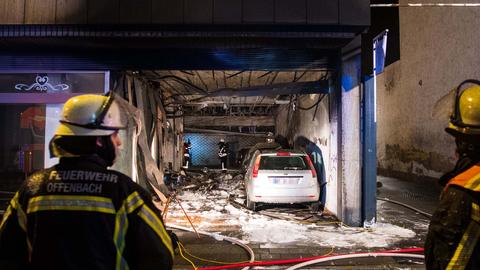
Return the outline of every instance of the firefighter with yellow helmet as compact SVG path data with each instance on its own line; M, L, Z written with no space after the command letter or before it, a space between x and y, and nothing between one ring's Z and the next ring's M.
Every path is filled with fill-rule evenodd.
M426 267L430 270L437 269L480 269L480 81L474 80L466 80L457 87L454 110L451 117L449 125L445 130L455 138L458 160L453 170L440 177L440 183L444 188L439 205L432 217L430 224L425 246Z
M89 94L73 97L65 103L62 118L53 138L50 142L50 153L52 157L60 157L58 165L33 173L24 183L11 201L0 224L0 269L150 269L171 269L173 261L172 241L163 224L160 213L154 206L148 193L124 174L106 168L113 164L122 143L118 133L123 127L120 108L112 95L107 96Z

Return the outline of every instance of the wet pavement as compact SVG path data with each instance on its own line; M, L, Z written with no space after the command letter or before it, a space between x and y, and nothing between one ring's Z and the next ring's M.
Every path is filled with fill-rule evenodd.
M335 254L346 254L418 247L422 247L427 233L429 220L426 216L384 199L400 202L427 213L432 213L437 205L440 189L436 183L428 181L414 182L379 176L377 180L381 183L377 191L377 197L382 200L377 200L377 224L369 228L352 228L340 223L327 211L319 213L300 205L262 208L257 212L253 212L243 207L244 195L242 178L234 171L230 171L226 174L215 172L206 174L198 173L184 177L180 183L184 190L178 191L177 200L172 201L165 216L167 226L180 226L191 229L190 221L197 230L212 234L198 236L192 232L174 229L184 247L183 254L197 267L209 267L249 261L251 256L240 246L225 241L225 237L233 237L240 240L251 248L255 255L255 261L285 260ZM364 258L346 259L309 266L302 269L425 269L421 259L378 257L376 258ZM193 269L192 264L186 261L177 251L174 269ZM287 269L291 265L255 266L254 269Z
M239 239L253 250L256 261L282 260L311 257L332 254L348 254L358 252L367 252L418 247L422 248L428 228L428 217L394 203L378 200L377 205L377 223L370 228L352 228L340 223L330 214L313 212L301 206L278 208L267 208L258 212L253 212L241 206L245 197L240 178L233 172L231 177L218 174L202 179L209 182L209 189L193 187L179 192L178 199L197 230L213 234L213 236L201 235L199 239L195 233L174 229L185 249L183 255L191 260L195 267L208 267L248 261L250 256L242 247L222 240L223 235ZM428 181L412 182L384 177L377 177L381 184L377 194L379 198L392 200L407 204L424 212L432 213L437 203L440 190L436 184ZM378 257L347 259L310 266L303 269L424 269L422 259ZM167 225L191 227L178 202L174 202L170 205L166 220ZM175 269L192 269L193 266L177 254L175 261ZM287 269L290 265L274 265L272 266L256 266L255 269Z
M440 186L435 182L428 180L417 182L401 180L392 178L378 176L377 181L381 182L383 186L377 189L377 198L382 199L386 198L406 204L426 213L432 214L438 204L441 190ZM428 230L429 218L397 204L385 201L377 200L377 220L380 222L386 222L413 230L417 235L413 238L402 241L401 244L405 246L418 246L422 247Z

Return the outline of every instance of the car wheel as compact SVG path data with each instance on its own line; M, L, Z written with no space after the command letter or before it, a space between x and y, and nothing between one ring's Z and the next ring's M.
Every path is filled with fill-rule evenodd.
M257 207L256 202L251 201L247 195L246 205L247 203L247 208L253 211L256 211L256 205Z

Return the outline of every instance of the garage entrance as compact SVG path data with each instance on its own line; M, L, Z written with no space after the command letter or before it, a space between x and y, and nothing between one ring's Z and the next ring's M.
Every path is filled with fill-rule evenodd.
M215 69L211 70L192 69L170 70L141 70L118 74L113 81L117 93L129 93L141 107L144 113L148 144L155 144L159 151L158 163L162 170L180 171L184 165L184 144L189 144L189 169L220 169L220 161L217 155L219 148L218 144L223 138L229 149L228 153L227 169L239 169L241 152L266 139L268 133L272 133L276 140L287 148L305 151L310 155L321 185L323 202L328 210L339 216L343 214L360 221L361 189L361 166L359 158L361 151L359 136L360 116L360 94L359 79L355 77L356 54L348 56L343 63L350 73L345 72L343 79L348 82L342 92L337 88L339 71L327 66L306 69L234 70ZM348 175L349 184L337 181ZM152 115L152 107L154 112L159 112L160 117ZM344 204L353 206L350 208L343 208ZM339 155L344 156L345 160L339 159ZM344 194L351 194L347 199ZM344 213L342 209L350 209Z
M0 69L7 70L42 72L49 70L102 70L111 72L109 83L111 89L139 109L143 124L138 143L130 136L126 160L119 166L136 180L148 179L161 186L163 180L162 174L165 168L179 170L182 164L182 151L184 139L191 139L193 164L215 166L212 156L213 142L222 138L230 142L233 155L246 145L262 139L270 132L282 137L290 147L313 152L319 172L325 170L326 207L347 224L359 226L376 215L366 211L362 199L362 161L361 115L364 92L360 76L361 56L360 35L368 25L369 10L368 1L332 1L327 4L316 1L236 1L231 5L221 4L216 1L162 1L163 5L136 5L125 7L123 1L110 1L112 6L86 5L71 13L72 19L61 11L37 17L34 12L4 18L27 18L28 20L0 26L0 36L6 39L1 44ZM197 137L202 141L197 148L194 142ZM61 26L54 22L67 22Z

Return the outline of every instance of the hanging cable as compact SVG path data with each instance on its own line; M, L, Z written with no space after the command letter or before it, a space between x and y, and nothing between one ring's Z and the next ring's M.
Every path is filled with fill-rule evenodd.
M159 72L153 71L158 77L153 80L158 80L156 81L164 80L172 80L185 86L186 86L190 87L203 94L208 94L208 91L180 77L173 75L165 75L163 76L158 73Z
M194 270L198 269L194 263L189 259L185 256L183 255L182 248L185 252L184 246L179 242L178 243L178 249L181 257L189 263L191 264Z
M318 104L316 104L312 119L312 123L314 121L318 110L319 102L316 103Z
M238 245L243 248L249 253L250 257L249 264L253 263L255 260L255 255L253 251L249 246L245 244L240 240L232 237L224 236L216 234L200 231L198 231L199 234L208 236L218 240L219 239ZM167 225L167 227L171 228L185 231L194 232L192 229L186 227L175 225ZM242 264L242 266L236 266L236 268L241 267L243 267L242 270L247 270L251 267L249 265L245 265L245 268Z
M194 255L188 252L188 250L184 247L182 243L178 242L179 246L181 246L184 252L191 257L201 261L207 262L224 265L230 265L235 264L248 263L249 261L231 262L226 262L211 260L205 259Z
M432 216L432 214L428 213L401 202L400 202L386 198L381 198L377 197L377 201L378 200L384 201L392 203L399 205L400 205L414 211L427 217L427 218L431 218Z

